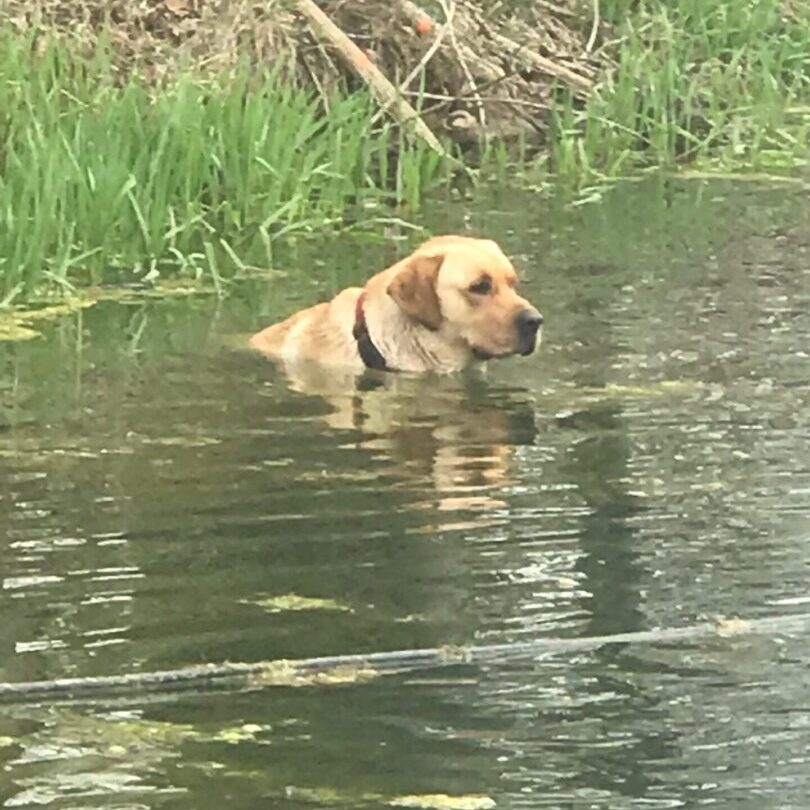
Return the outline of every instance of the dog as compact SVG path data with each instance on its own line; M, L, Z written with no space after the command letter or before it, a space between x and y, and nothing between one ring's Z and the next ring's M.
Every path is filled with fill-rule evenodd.
M307 308L253 335L249 344L266 356L290 364L313 360L322 365L360 371L369 368L383 371L420 372L456 372L476 361L533 353L539 341L543 319L538 310L518 294L516 270L495 241L447 234L427 240L406 258L373 276L363 288L351 287L339 292L332 300Z

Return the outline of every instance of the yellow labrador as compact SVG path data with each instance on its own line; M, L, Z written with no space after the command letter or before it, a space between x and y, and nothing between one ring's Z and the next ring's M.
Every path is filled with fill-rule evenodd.
M371 278L363 288L354 287L343 290L330 301L304 309L254 335L249 344L269 357L289 363L312 360L321 364L360 371L365 367L394 371L423 372L453 372L468 366L472 361L533 353L538 341L543 316L516 291L517 273L495 241L459 236L441 236L426 241L414 253Z

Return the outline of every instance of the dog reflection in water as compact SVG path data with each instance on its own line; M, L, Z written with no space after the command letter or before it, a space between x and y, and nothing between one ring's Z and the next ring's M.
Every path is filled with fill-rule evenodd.
M409 506L415 509L435 509L454 514L454 518L422 529L429 531L462 527L471 520L480 527L482 519L497 524L505 521L503 495L511 480L515 447L533 443L536 434L533 406L516 391L493 390L476 372L450 376L339 372L308 362L279 364L289 388L297 393L317 397L329 405L329 411L321 417L331 429L359 433L358 446L376 456L388 457L396 464L396 472L414 492L422 493Z

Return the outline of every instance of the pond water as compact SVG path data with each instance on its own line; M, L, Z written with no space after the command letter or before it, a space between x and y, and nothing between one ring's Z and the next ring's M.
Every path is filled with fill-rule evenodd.
M802 185L657 180L624 186L596 204L571 208L511 192L470 203L443 203L423 213L434 231L472 229L500 240L526 278L525 290L547 319L540 353L453 378L371 380L354 386L317 376L289 381L265 360L232 349L234 338L390 263L402 245L341 239L301 247L278 261L285 275L243 283L223 304L205 296L103 303L50 327L42 339L0 348L0 682L152 671L210 662L263 660L594 635L691 625L719 615L761 617L810 611L810 208ZM797 809L810 807L810 639L798 633L621 646L403 673L350 684L170 692L0 706L0 805L4 807L213 809L328 807Z

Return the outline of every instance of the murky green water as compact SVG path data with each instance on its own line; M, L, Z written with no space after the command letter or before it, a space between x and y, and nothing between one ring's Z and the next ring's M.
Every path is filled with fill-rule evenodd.
M265 361L222 347L226 340L390 262L396 248L330 241L285 258L286 278L246 284L224 305L207 298L100 304L51 328L46 339L0 349L0 681L123 673L230 660L244 661L619 632L690 624L717 615L767 616L810 610L810 209L800 188L694 183L628 185L601 205L563 211L528 195L495 197L468 213L457 203L426 214L434 230L474 228L497 238L516 259L547 322L541 354L467 376L347 387L320 377L289 383ZM773 639L744 636L681 644L626 646L483 666L450 667L347 685L126 696L76 704L0 706L0 802L4 807L131 808L465 807L806 809L810 804L810 640L800 635Z

